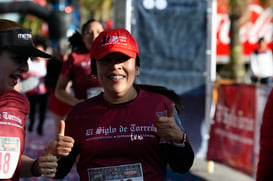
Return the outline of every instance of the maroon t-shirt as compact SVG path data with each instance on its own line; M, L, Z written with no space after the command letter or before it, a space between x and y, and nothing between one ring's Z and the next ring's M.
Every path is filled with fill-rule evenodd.
M4 180L6 181L13 180L11 181L19 180L19 172L21 156L23 152L24 148L25 134L25 121L27 117L29 110L29 102L27 98L21 94L15 91L9 91L11 92L6 92L0 95L0 162L1 166L0 173L0 180Z
M102 87L101 86L98 80L93 77L88 77L91 72L90 64L91 62L90 55L89 51L79 50L81 51L76 51L71 53L67 61L63 63L61 74L69 78L73 83L73 88L75 95L76 98L81 99L86 99L87 97L87 92L89 88L100 87Z
M79 147L80 157L77 168L81 180L103 179L108 180L116 178L123 179L137 178L147 180L162 180L166 169L166 151L159 145L160 140L157 134L156 123L158 114L167 114L167 111L172 103L169 99L162 95L157 94L140 90L136 99L131 102L125 104L113 105L108 103L103 99L102 94L79 104L73 107L66 120L66 135L71 136L75 139L75 147Z

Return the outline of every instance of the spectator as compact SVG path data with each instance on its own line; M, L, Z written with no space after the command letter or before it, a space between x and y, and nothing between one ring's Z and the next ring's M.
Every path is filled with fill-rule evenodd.
M266 43L263 37L260 37L258 41L258 48L254 51L252 53L250 57L250 61L251 79L253 83L262 82L260 83L266 84L268 85L272 83L273 71L273 62L272 51L268 48Z

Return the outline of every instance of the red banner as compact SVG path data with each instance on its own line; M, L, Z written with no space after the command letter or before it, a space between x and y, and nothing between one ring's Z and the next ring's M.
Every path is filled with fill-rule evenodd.
M268 7L269 8L264 8L259 4L259 0L250 0L248 6L248 10L244 14L240 20L241 23L240 28L240 36L243 49L243 53L246 61L249 61L248 57L253 50L257 47L257 41L260 37L264 37L266 42L267 42L269 47L273 50L273 17L272 10ZM229 56L229 52L230 34L229 32L230 28L230 21L228 15L228 0L217 0L217 30L216 28L217 48L217 63L223 63L227 61Z
M214 122L211 128L209 143L208 148L207 159L219 162L225 164L245 173L252 176L253 170L253 162L254 148L255 140L254 142L256 123L256 86L236 85L221 85L218 90L218 101L216 107L216 111L215 115Z

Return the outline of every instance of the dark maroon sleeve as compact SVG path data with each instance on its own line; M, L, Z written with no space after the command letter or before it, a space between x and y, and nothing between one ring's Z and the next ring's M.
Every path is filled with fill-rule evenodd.
M58 165L56 174L54 178L57 179L61 179L65 177L70 171L79 153L79 147L76 142L75 142L73 147L71 151L68 156L64 157L61 157L58 161ZM74 130L73 128L77 125L77 121L74 121L78 118L75 118L75 114L77 114L77 111L75 112L72 107L72 109L67 116L66 120L65 121L66 126L65 129L65 135L73 137L75 140L75 135L73 135L78 133L74 133L75 128ZM75 110L75 107L74 108Z
M187 142L184 147L178 147L172 144L167 144L167 161L174 172L181 173L185 173L189 171L192 166L194 159L194 153L192 148L189 142Z
M63 179L70 171L73 166L76 159L79 153L79 149L75 146L74 146L68 156L64 157L61 157L58 161L58 165L56 174L54 178L55 179Z

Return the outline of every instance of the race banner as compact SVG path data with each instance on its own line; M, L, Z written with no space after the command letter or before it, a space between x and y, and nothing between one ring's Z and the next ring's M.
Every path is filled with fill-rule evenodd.
M269 95L272 88L271 86L257 85L223 85L218 86L218 101L216 105L216 109L213 123L211 127L207 156L207 160L210 160L222 163L255 178L256 177L257 165L259 160L260 130L262 122L263 112Z
M259 0L249 0L247 10L243 15L240 20L240 35L245 61L248 62L249 60L249 56L253 50L257 47L257 41L260 37L264 37L266 42L267 42L269 47L273 50L273 15L271 7L262 7ZM229 54L230 32L229 34L230 26L230 20L228 14L228 0L217 0L217 18L216 22L217 26L216 30L217 48L216 53L217 51L217 63L226 63L229 58Z
M216 110L214 120L214 122L211 127L210 133L210 137L208 146L207 159L210 160L225 164L246 174L252 175L253 171L253 154L255 141L254 140L255 135L256 119L256 86L233 84L235 85L220 85L218 89L218 101L216 105Z

